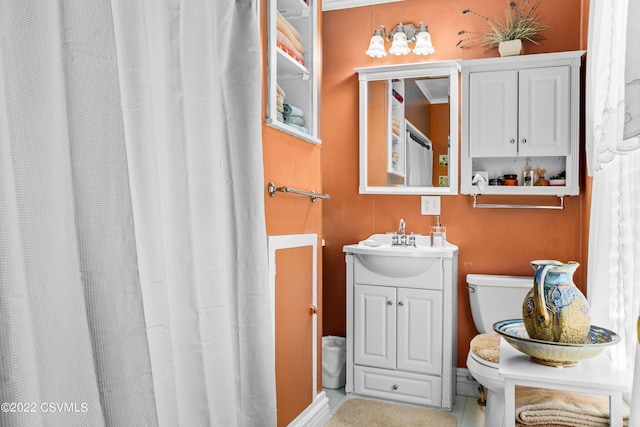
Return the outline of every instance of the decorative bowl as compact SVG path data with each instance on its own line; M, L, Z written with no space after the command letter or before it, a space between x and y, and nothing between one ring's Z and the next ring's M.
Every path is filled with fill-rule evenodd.
M566 184L566 179L550 179L548 183L552 186L565 186Z
M511 319L497 322L493 325L493 329L504 338L512 346L523 353L529 355L533 362L549 366L574 366L580 361L597 356L607 347L618 343L622 339L616 333L601 327L591 325L589 333L584 343L577 344L573 343L554 342L538 340L529 338L524 323L522 319Z

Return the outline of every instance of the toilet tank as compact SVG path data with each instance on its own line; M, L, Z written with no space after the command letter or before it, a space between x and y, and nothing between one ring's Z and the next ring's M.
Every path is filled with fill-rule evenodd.
M525 296L533 286L533 277L477 274L467 274L466 279L472 315L475 326L479 333L488 333L493 332L493 324L502 320L522 318L522 306Z

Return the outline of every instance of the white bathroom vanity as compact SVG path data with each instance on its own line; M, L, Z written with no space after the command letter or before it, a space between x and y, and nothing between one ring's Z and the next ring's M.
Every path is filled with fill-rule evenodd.
M347 366L346 393L451 410L455 398L456 364L458 247L447 242L440 247L429 247L429 236L415 236L416 246L393 246L390 234L375 234L362 243L345 246L347 281Z

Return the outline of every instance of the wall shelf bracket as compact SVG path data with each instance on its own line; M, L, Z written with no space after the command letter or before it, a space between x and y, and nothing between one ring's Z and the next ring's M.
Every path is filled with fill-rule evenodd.
M493 208L516 209L536 209L559 210L564 210L564 196L558 195L560 203L559 205L523 205L501 204L481 204L477 203L477 194L473 194L473 208Z

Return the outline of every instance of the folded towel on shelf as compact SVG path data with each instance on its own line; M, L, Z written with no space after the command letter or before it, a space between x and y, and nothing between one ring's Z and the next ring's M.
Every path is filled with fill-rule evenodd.
M282 113L280 112L276 112L276 116L277 120L284 123L284 117Z
M608 396L577 393L566 391L517 386L515 395L516 405L515 411L517 426L549 426L556 425L567 426L604 427L609 425L609 401ZM624 426L628 425L629 413L629 407L625 403L623 408Z
M279 85L280 84L276 84L276 89L277 95L282 97L284 100L284 98L286 95L284 91Z
M284 111L283 102L281 100L277 99L276 102L276 108L278 113L284 113Z
M286 115L304 117L304 113L302 109L292 104L286 102L283 104L284 110L284 114Z
M303 117L299 116L292 116L285 114L284 115L284 122L288 124L294 124L300 126L305 126L305 120Z
M303 65L304 65L304 57L303 53L298 50L293 44L289 38L284 35L280 30L277 30L277 46L279 47Z
M286 123L286 125L298 130L306 134L309 134L309 130L306 127L297 125L292 123Z
M295 48L303 54L305 53L305 48L302 42L302 38L300 34L292 24L277 11L277 19L276 28L279 30L291 41Z

